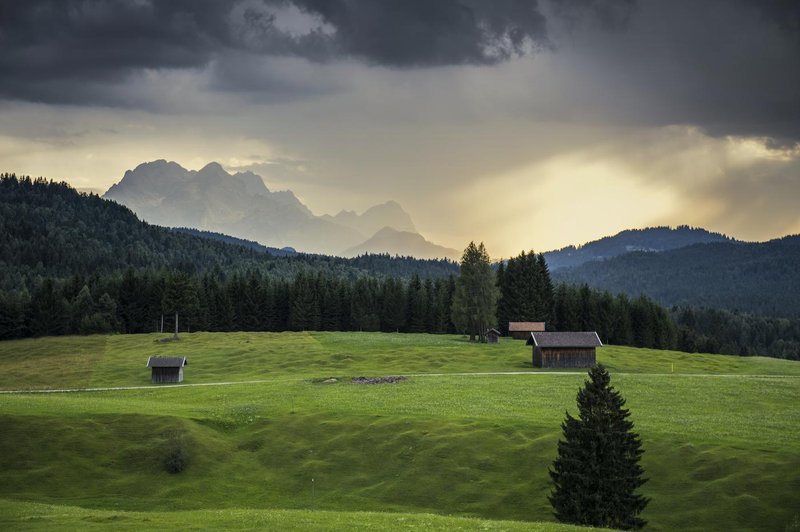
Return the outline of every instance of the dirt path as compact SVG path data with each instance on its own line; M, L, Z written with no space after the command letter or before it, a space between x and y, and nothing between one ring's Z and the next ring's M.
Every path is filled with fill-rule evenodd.
M257 380L182 384L150 385L106 387L47 389L0 390L0 394L40 394L121 391L131 390L166 389L211 386L224 386L258 384L278 382L282 380L304 380L304 378L291 378L259 379ZM407 374L406 377L422 378L429 377L474 376L519 376L523 375L536 376L582 376L583 372L574 372L558 371L546 372L516 371L514 372L466 372ZM668 377L723 378L756 378L779 379L800 379L800 375L735 374L661 373L614 373L618 376Z

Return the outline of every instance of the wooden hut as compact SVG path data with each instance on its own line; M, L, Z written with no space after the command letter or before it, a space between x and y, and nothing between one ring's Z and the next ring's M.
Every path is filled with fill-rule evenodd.
M147 367L152 369L152 373L151 378L153 383L179 383L183 381L183 369L188 363L185 357L168 357L152 356L148 358Z
M508 328L510 336L515 339L523 340L527 340L532 332L541 332L545 331L545 322L509 322Z
M491 328L487 330L485 337L486 337L486 343L491 344L495 344L499 343L499 339L501 335L500 331L494 328Z
M545 368L584 368L596 366L596 347L603 346L596 332L532 332L526 344L533 346L532 362L534 367Z

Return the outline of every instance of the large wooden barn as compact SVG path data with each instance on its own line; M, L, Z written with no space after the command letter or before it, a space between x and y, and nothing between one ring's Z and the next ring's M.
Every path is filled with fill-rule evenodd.
M513 339L524 340L528 339L532 332L541 332L545 331L545 322L509 322L508 326L509 334Z
M603 346L596 332L532 332L526 344L533 346L532 362L534 367L545 368L588 368L596 365L596 347Z
M152 373L151 378L153 383L179 383L183 381L183 369L188 363L185 357L168 357L152 356L148 358L147 367L152 369Z

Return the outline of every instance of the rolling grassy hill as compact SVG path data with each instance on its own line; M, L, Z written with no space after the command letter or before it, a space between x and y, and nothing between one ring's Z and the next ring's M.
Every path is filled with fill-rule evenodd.
M551 530L547 470L553 459L565 409L575 413L574 395L584 379L584 372L541 372L529 368L530 351L523 343L504 339L498 346L475 345L455 336L361 333L201 333L185 335L180 343L156 343L157 335L66 337L0 342L0 389L134 387L130 389L85 392L0 394L0 524L3 528L162 527L189 525L313 529L397 527ZM610 346L600 349L598 359L611 369L613 382L625 395L646 449L643 465L650 480L642 491L653 500L644 515L652 529L782 530L799 514L800 446L795 433L800 420L800 363L773 359L700 355ZM186 386L150 387L145 362L149 354L187 355ZM163 470L164 454L177 445L188 451L188 466L175 476ZM409 375L405 382L382 385L354 385L350 376Z

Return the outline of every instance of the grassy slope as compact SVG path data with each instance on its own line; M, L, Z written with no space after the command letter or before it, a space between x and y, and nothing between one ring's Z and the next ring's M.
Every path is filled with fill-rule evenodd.
M47 338L0 342L0 389L59 388L148 385L149 373L144 367L149 355L187 356L189 360L185 383L194 383L270 379L277 377L372 374L398 374L452 372L534 371L530 364L530 350L522 342L505 339L497 346L474 345L460 337L421 334L343 333L196 333L182 336L182 342L160 343L155 341L163 334ZM702 374L800 375L800 364L773 358L708 355L608 346L599 351L599 358L612 372Z
M474 371L527 371L530 352L521 342L505 341L498 346L474 346L456 337L419 335L313 333L188 335L178 344L156 344L152 335L29 340L0 343L0 388L141 385L149 383L144 363L148 354L187 354L187 383L267 379L266 383L65 394L0 396L0 498L119 511L166 511L178 509L271 508L451 513L497 519L549 521L547 468L553 458L564 410L574 411L574 396L585 374L417 377L396 385L356 386L343 381L329 385L312 382L320 377ZM795 431L800 424L800 364L781 360L700 355L606 347L598 355L615 372L614 381L626 397L646 446L644 465L651 480L643 491L654 499L645 514L655 528L784 528L799 510L800 448ZM190 467L179 476L164 473L158 455L170 439L182 439L190 452ZM25 513L11 502L0 508L0 515ZM711 373L737 376L692 376Z
M545 532L575 532L587 529L573 526L551 523L527 523L508 521L494 521L417 513L340 512L301 510L259 510L245 509L157 512L138 512L98 510L32 503L19 503L0 500L0 527L17 530L52 530L56 528L83 530L113 530L215 529L302 531L413 529L429 531L478 530Z

